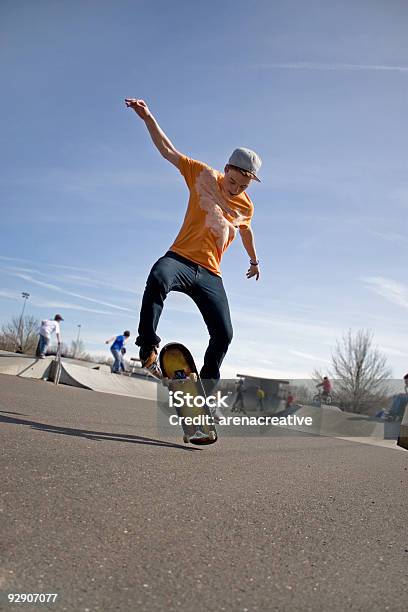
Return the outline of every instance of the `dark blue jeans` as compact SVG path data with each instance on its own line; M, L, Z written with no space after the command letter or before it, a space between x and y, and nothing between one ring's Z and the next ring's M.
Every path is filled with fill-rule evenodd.
M204 364L200 373L201 379L209 379L218 380L220 376L220 367L232 339L233 333L228 302L221 277L216 275L205 268L186 259L173 252L169 251L155 263L148 277L142 302L138 332L137 345L141 347L158 346L161 339L156 333L157 328L167 294L171 291L178 291L184 293L193 299L200 311L207 326L210 337L209 344L204 357Z
M111 369L112 373L115 373L121 371L125 371L125 369L123 361L123 356L120 350L110 348L111 352L114 358L114 362Z
M36 357L45 356L47 352L47 349L50 343L50 339L40 334L39 335L39 339L36 351Z

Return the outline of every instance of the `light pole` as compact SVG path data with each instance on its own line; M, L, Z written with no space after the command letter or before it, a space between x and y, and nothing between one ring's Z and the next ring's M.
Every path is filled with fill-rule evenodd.
M22 343L23 345L22 336L22 323L25 309L26 303L30 296L30 294L26 292L22 292L23 304L23 306L19 322L18 330L17 334L17 338L15 348L15 352L18 345L18 341L20 343L19 348L18 346L20 352L22 352Z
M79 346L80 335L81 329L81 324L78 324L77 327L78 327L78 331L77 336L75 348L75 353L74 357L78 356L77 355L78 350Z

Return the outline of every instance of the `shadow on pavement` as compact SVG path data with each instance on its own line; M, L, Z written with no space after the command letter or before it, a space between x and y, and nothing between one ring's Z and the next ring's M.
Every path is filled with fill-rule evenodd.
M179 449L185 451L198 451L202 449L193 447L189 447L175 443L168 442L160 440L127 434L117 434L97 431L93 431L70 428L55 426L28 420L14 418L0 415L0 423L12 424L29 426L34 429L56 434L60 434L70 436L75 436L98 441L112 441L123 442L173 448ZM1 414L7 411L0 411Z

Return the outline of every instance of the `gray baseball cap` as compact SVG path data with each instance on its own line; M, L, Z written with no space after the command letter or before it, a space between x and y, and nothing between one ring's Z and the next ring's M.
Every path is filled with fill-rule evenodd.
M234 150L229 159L228 164L235 166L241 169L251 173L255 181L261 182L257 175L262 163L261 158L253 151L249 149L241 147Z

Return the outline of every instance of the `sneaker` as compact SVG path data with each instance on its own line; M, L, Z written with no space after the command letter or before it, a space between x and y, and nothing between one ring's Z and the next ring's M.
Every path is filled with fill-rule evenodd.
M210 439L208 435L205 434L199 430L197 430L189 439L190 442L195 441L201 441L208 440Z
M141 362L142 367L146 369L156 378L161 379L162 377L162 373L160 368L158 364L158 354L157 349L154 345L154 347L149 347L146 349L142 347L140 348L139 355Z
M163 377L162 372L157 362L154 362L152 365L147 368L146 368L151 375L159 380L162 380Z

